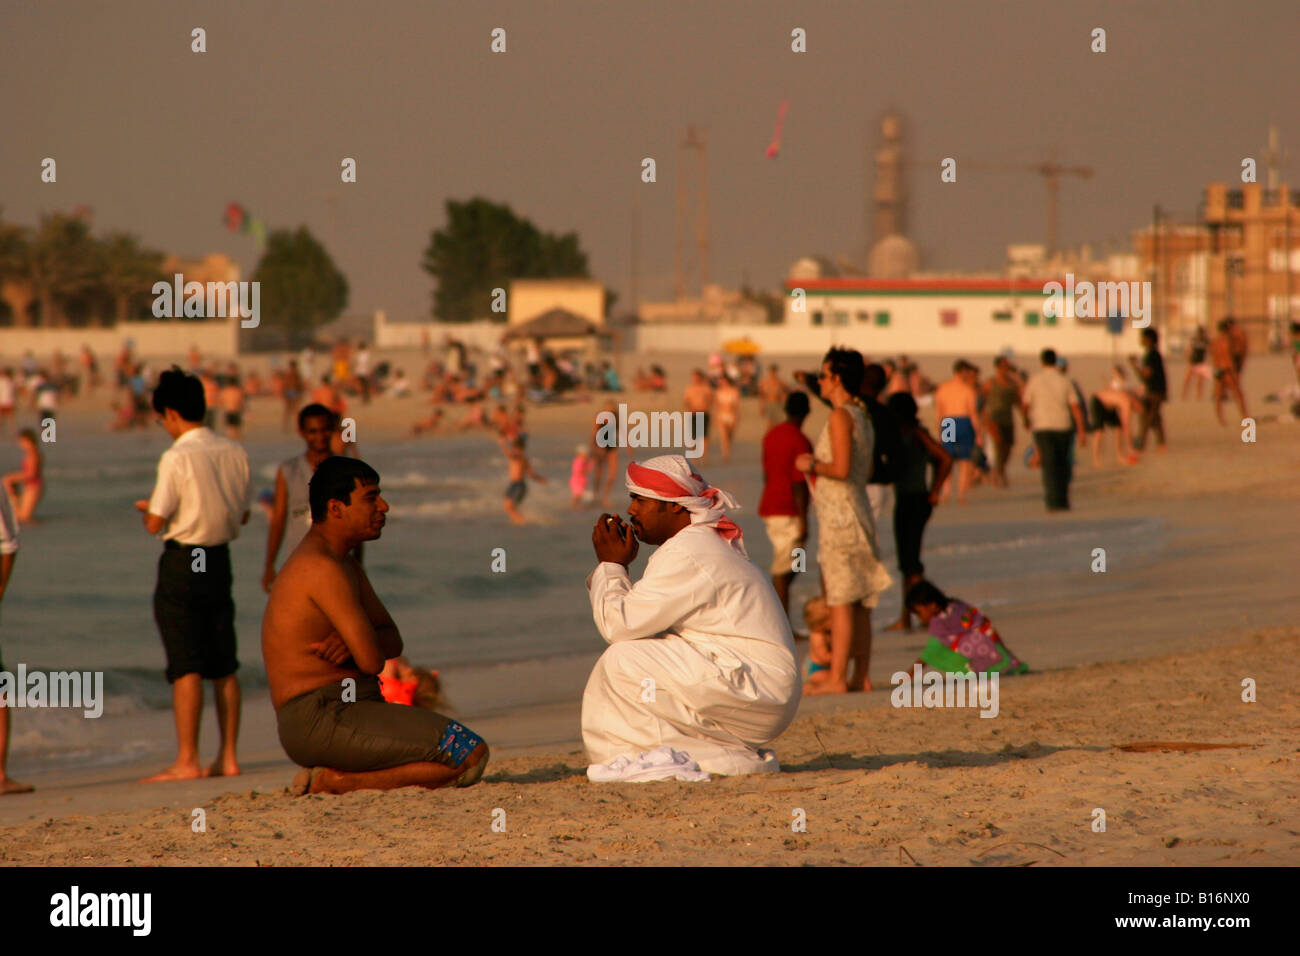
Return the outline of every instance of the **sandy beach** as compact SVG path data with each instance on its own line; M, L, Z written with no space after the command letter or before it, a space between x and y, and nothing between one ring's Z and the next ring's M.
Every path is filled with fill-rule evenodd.
M1258 632L1222 648L1131 663L1094 665L1006 680L998 718L982 719L975 710L892 708L884 697L803 716L775 743L784 763L782 774L718 779L708 783L590 784L580 751L498 758L480 786L464 790L375 792L293 798L280 786L227 794L205 801L206 832L195 833L189 807L75 816L6 829L0 861L10 865L657 865L1293 865L1300 860L1300 761L1294 732L1300 718L1299 628ZM1222 749L1125 752L1115 746L1156 741L1228 745ZM1242 703L1240 678L1255 675L1259 701ZM1096 808L1105 810L1106 832L1093 832ZM802 809L807 831L791 829Z
M1080 464L1070 516L1045 516L1037 473L1016 467L1011 490L977 489L968 508L941 508L931 540L950 563L983 561L991 578L1029 572L994 570L988 553L962 554L988 528L1011 526L1077 558L1077 569L1036 583L1036 592L990 613L1010 646L1031 663L1033 673L1002 682L998 717L983 720L974 709L911 709L890 707L889 674L910 667L924 636L876 633L872 693L806 700L795 723L775 743L783 773L690 784L593 785L585 777L577 721L582 683L601 646L593 627L588 651L541 671L523 661L454 682L451 695L495 749L484 783L465 791L407 791L293 799L284 790L295 772L276 742L268 703L251 696L245 703L241 777L146 787L132 782L150 767L140 762L39 774L37 793L0 800L0 862L11 865L556 865L874 864L887 865L1293 865L1300 861L1296 727L1300 725L1300 591L1295 585L1300 425L1270 421L1259 396L1286 385L1286 364L1269 356L1251 368L1252 412L1261 416L1257 443L1244 444L1238 428L1219 429L1208 402L1172 402L1166 414L1172 448L1128 469ZM417 397L357 407L358 439L364 448L399 442L424 401ZM580 440L597 404L530 410L533 435ZM474 701L495 682L537 681L555 684L549 700L484 711ZM736 459L754 462L761 428L755 403L746 402ZM248 438L278 435L278 406L255 400ZM67 434L102 429L106 414L69 402ZM1099 545L1111 552L1106 581L1088 570L1089 554ZM1225 745L1215 749L1116 749L1149 742ZM662 407L675 407L688 356L670 366L674 387ZM1242 679L1256 680L1257 702L1242 701ZM171 735L169 714L151 717L164 741ZM1081 382L1102 372L1100 360L1076 371ZM1105 810L1106 832L1093 832L1094 809ZM211 707L204 726L204 752L212 751ZM1182 363L1170 361L1171 384L1181 385ZM199 807L206 817L206 833L190 828ZM806 817L806 832L791 829L798 810ZM945 363L926 360L926 371L936 378ZM822 426L818 412L805 426L812 435Z

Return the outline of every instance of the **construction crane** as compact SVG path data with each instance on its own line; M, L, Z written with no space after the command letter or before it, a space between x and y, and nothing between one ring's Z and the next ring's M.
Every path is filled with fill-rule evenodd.
M1062 175L1073 175L1087 180L1095 174L1092 167L1063 165L1057 162L1054 154L1048 159L1038 163L1022 164L991 163L978 160L963 160L958 158L958 168L1003 172L1033 172L1043 177L1047 190L1047 226L1045 248L1046 257L1051 258L1057 249L1059 216L1058 205L1059 182ZM928 167L932 169L940 165L937 161L909 161L908 165Z
M679 146L677 172L675 274L674 286L676 300L681 301L686 298L688 278L684 265L684 252L687 241L687 182L688 152L693 149L697 152L696 239L698 249L701 296L709 278L708 183L707 178L707 146L702 136L692 124Z

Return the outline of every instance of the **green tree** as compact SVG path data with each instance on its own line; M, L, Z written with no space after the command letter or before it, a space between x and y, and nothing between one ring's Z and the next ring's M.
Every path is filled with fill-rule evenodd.
M558 235L542 232L530 221L517 215L507 206L476 197L466 202L451 200L446 201L446 226L433 232L421 266L437 281L432 308L433 317L446 321L463 322L485 317L504 321L505 315L491 312L492 289L507 288L511 278L589 278L587 256L580 248L577 233Z
M349 290L347 280L337 268L324 248L304 226L295 231L275 230L269 234L266 250L253 273L253 281L260 283L261 326L278 334L282 346L295 347L310 340L315 329L337 318L348 304Z
M43 326L63 326L68 324L66 305L93 290L98 281L97 246L85 221L80 218L61 213L43 216L32 240L28 260L28 277L40 307L40 321Z
M29 307L34 298L30 283L31 234L29 228L13 223L4 222L0 216L0 291L12 314L12 321L15 326L31 326Z
M106 295L112 300L115 321L120 324L128 319L133 305L139 307L142 300L156 282L165 279L162 267L164 258L163 253L142 248L137 237L124 233L112 233L99 243L99 280Z

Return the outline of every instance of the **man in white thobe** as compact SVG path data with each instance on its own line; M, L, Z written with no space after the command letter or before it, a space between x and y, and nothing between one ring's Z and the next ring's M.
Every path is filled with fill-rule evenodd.
M729 775L779 770L775 753L758 749L784 732L798 709L801 684L788 619L766 573L748 559L739 529L725 513L738 505L728 494L708 485L679 454L628 465L630 528L616 515L601 515L592 536L599 564L587 581L596 627L610 645L593 670L583 695L582 736L591 764L600 765L664 748L684 753L705 772ZM633 585L626 568L638 552L637 540L660 547L649 559L642 578Z

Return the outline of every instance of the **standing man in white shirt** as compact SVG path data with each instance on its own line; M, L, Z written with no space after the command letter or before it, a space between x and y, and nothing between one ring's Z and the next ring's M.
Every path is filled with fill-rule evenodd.
M0 430L7 434L13 422L17 388L11 369L5 367L0 373Z
M362 396L363 402L368 404L370 399L372 364L371 354L365 340L359 340L357 344L357 351L355 355L354 370Z
M1040 458L1047 511L1052 512L1069 510L1069 486L1072 476L1071 447L1076 432L1080 447L1086 447L1087 433L1079 402L1073 385L1058 368L1056 352L1051 348L1042 350L1040 357L1042 367L1038 373L1031 377L1023 392L1023 401Z
M0 600L4 597L18 550L18 525L7 495L0 492ZM30 792L35 788L8 777L6 771L10 722L9 709L0 702L0 796ZM5 671L5 665L0 661L0 672Z
M145 782L239 774L236 752L241 703L228 545L249 517L250 467L243 447L203 426L206 409L203 386L199 380L175 367L162 373L151 404L174 443L160 458L156 485L151 498L135 503L151 536L163 532L164 543L154 597L154 614L166 652L168 681L172 686L179 749L175 764ZM201 769L197 750L205 679L213 680L221 738L219 757L207 770Z

